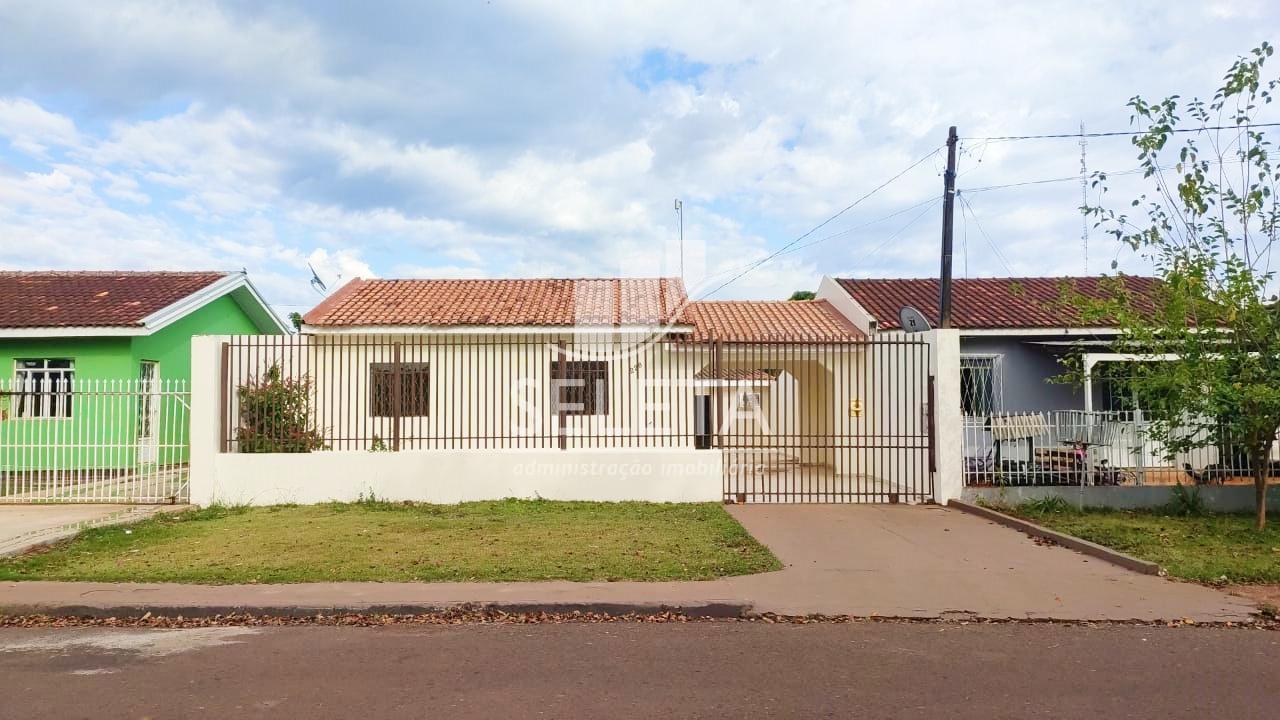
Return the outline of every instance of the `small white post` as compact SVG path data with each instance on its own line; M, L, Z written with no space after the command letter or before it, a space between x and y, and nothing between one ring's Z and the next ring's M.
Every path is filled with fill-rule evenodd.
M954 329L940 329L927 332L930 345L930 372L935 377L934 403L934 454L936 466L934 481L934 500L941 504L961 497L963 488L964 463L963 436L964 430L960 384L960 354L959 331Z
M216 479L215 466L216 456L223 450L219 446L220 413L222 388L221 361L221 347L223 342L229 341L229 336L196 336L192 338L191 371L190 458L189 478L190 503L206 506L213 502L216 496Z

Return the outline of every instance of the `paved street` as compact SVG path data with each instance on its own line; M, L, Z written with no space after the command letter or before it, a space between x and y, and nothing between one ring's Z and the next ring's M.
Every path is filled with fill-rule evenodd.
M702 717L1120 718L1274 718L1280 708L1280 689L1273 671L1280 666L1280 633L1255 630L1121 626L878 624L785 626L756 623L639 624L553 625L230 628L179 630L0 630L0 714L7 718L165 717L452 718L596 717L623 718Z

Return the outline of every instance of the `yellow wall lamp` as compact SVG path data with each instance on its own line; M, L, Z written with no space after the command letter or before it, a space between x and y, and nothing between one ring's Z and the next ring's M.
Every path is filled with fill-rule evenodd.
M849 406L849 417L854 418L859 418L862 416L863 408L863 402L859 399L855 398L850 401Z

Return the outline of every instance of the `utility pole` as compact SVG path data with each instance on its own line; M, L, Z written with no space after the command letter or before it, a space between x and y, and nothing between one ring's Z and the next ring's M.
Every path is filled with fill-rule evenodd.
M679 249L679 260L680 276L683 282L685 277L684 264L683 224L683 202L678 198L674 200L674 208L677 215L678 221Z
M950 126L947 140L947 167L944 175L943 220L940 290L940 328L948 328L952 327L952 269L954 210L956 167L957 131L955 126Z

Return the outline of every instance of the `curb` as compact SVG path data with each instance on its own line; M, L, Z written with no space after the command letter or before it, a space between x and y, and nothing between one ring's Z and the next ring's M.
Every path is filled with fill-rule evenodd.
M1062 546L1135 572L1151 575L1161 575L1161 569L1158 564L1131 556L1107 547L1047 528L1037 524L984 507L959 500L953 499L948 501L947 506L966 513L971 514L1020 531L1030 536L1048 540Z
M428 615L465 611L513 614L570 614L575 613L617 616L629 615L648 616L669 613L678 613L691 618L742 618L752 615L752 605L748 602L727 600L692 604L604 602L497 602L419 603L384 605L316 606L280 605L97 605L9 604L0 606L0 616L24 616L39 615L59 617L138 619L144 616L200 619L231 615L250 615L263 617L304 618L319 615Z

